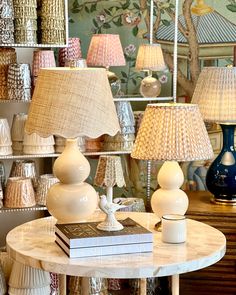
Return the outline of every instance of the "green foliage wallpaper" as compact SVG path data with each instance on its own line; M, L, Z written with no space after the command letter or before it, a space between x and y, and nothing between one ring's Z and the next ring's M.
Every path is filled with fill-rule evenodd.
M178 94L190 99L201 68L206 65L232 65L233 61L234 46L236 45L236 0L179 0L179 6L178 67ZM126 61L126 66L113 68L112 71L116 72L122 83L122 90L124 94L138 94L140 82L145 73L135 71L135 62L138 49L140 44L149 42L150 24L150 0L69 0L69 29L71 37L79 37L81 41L83 57L85 58L92 35L99 33L119 33ZM172 96L173 49L173 23L175 16L175 0L154 0L153 27L153 42L161 44L168 71L155 73L162 84L161 96ZM125 196L130 196L130 189L134 196L139 197L145 196L146 184L146 164L143 160L138 162L130 158L126 160L128 178ZM205 188L204 177L207 167L205 163L189 163L182 165L186 177L185 188L202 190ZM156 175L161 163L153 163L152 168L151 191L156 190Z
M135 71L134 67L138 48L141 43L149 42L150 22L150 0L69 0L69 6L70 36L81 38L83 57L85 58L92 34L103 33L116 33L120 35L121 41L123 47L126 60L126 66L111 69L117 73L121 80L122 84L122 89L125 94L139 93L139 88L140 80L144 77L144 73ZM184 19L184 24L179 18L179 30L186 39L187 49L186 58L188 65L183 65L183 60L179 62L180 71L178 78L179 86L183 89L183 93L191 97L196 81L200 71L199 58L203 52L204 56L216 55L216 58L225 52L226 63L232 63L233 43L236 43L236 4L236 0L180 0L180 4L179 15L183 15ZM166 47L166 40L159 36L158 29L168 32L173 24L175 12L175 0L154 0L153 27L153 42L160 42L163 48L165 58L169 71L156 73L162 84L162 89L161 96L166 96L171 95L171 72L173 69L172 44ZM194 7L211 7L207 12L203 8L197 15L199 19L209 13L209 17L208 24L214 26L214 12L222 19L227 19L228 25L235 39L234 40L224 39L224 32L217 31L213 32L207 26L206 31L209 29L209 34L218 34L222 33L222 42L220 47L214 45L205 46L204 51L198 43L196 31L191 24L191 18L189 18L189 12L193 12L191 9ZM225 43L228 46L221 46ZM214 47L215 53L211 50Z

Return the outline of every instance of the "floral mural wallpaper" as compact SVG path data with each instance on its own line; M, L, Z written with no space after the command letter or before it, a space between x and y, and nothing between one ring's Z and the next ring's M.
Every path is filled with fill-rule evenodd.
M186 102L190 101L199 74L203 66L212 65L233 65L233 59L236 43L236 0L180 0L180 5L178 23L178 95L184 98ZM139 94L139 84L146 73L135 71L135 62L138 49L140 44L149 42L150 34L150 0L69 0L69 7L70 37L80 37L84 59L85 58L92 35L102 33L114 33L120 35L126 61L126 66L112 69L118 76L122 84L122 92L127 95ZM168 70L154 73L162 85L161 96L172 96L173 50L175 7L175 0L154 0L153 27L153 42L161 44ZM204 179L209 163L183 163L186 179L185 187L192 189L205 189ZM134 162L127 165L132 167L129 178L136 195L142 195L145 189L146 173L146 164L141 161L141 163ZM152 175L151 190L156 189L156 174L159 164L152 166ZM139 103L135 103L135 108L139 109ZM141 109L145 106L141 104Z

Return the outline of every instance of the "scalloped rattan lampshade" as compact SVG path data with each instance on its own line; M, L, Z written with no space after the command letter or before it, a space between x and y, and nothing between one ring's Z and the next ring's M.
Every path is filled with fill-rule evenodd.
M147 70L158 71L162 71L166 69L166 65L165 64L161 47L159 44L141 44L139 47L135 66L136 70L142 71Z
M105 67L116 66L124 66L125 64L125 60L123 51L119 35L117 34L95 34L97 35L93 35L90 43L87 55L87 62L88 66L101 66Z
M192 161L196 160L209 159L213 157L213 153L209 138L199 110L198 106L193 104L183 104L174 103L170 104L149 104L146 109L136 139L131 156L134 158L146 160L179 161Z
M115 135L120 129L115 107L110 87L108 81L105 69L96 68L48 68L40 70L29 111L28 119L25 126L26 132L30 133L37 132L41 137L46 137L53 134L67 138L74 138L78 136L86 136L95 138L103 134Z
M198 104L204 120L209 122L232 123L236 123L236 67L204 67L201 72L199 76L195 90L192 99L192 103Z

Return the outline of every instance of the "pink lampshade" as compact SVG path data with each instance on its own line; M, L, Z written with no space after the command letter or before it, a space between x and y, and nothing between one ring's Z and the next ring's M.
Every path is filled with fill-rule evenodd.
M65 62L68 60L76 60L83 57L82 56L82 55L80 43L80 38L69 38L68 41L68 47L59 49L59 66L63 67L64 65L65 67Z
M119 36L120 35L114 34L96 34L98 35L93 35L90 43L87 55L87 62L88 66L101 66L105 67L114 66L124 66L125 64L125 60L123 51Z

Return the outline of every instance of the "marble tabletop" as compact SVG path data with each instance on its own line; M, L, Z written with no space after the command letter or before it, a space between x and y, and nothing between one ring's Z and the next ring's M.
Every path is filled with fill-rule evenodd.
M56 221L53 217L47 217L28 222L15 228L8 233L7 238L7 249L11 257L19 262L35 268L39 268L47 271L61 274L74 275L84 277L123 278L139 278L158 277L184 273L200 269L213 264L220 260L224 256L226 249L226 240L224 235L218 230L206 224L196 221L187 219L187 241L182 244L169 244L161 242L161 233L154 230L154 226L158 219L153 213L125 212L117 212L117 219L124 219L129 216L154 233L154 247L153 252L136 254L105 256L70 259L55 242L54 226ZM104 217L103 213L96 212L91 219L101 221Z

